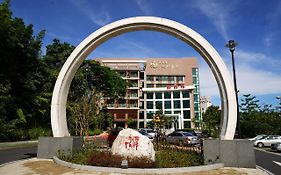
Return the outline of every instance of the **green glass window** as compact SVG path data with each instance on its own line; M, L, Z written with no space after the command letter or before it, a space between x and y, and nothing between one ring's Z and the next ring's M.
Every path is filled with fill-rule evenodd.
M190 121L184 121L184 128L191 128L191 125Z
M147 114L147 119L152 119L154 114L152 111L148 111Z
M154 77L152 76L147 75L149 76L146 77L147 81L153 81Z
M171 92L164 92L164 98L167 99L171 99Z
M189 98L190 96L189 95L189 91L184 91L182 92L183 98Z
M156 99L162 99L162 92L157 92L155 93L156 95Z
M181 106L180 100L175 100L174 103L174 109L178 109L182 107Z
M166 101L164 102L165 106L165 109L171 109L171 101Z
M173 98L180 98L180 91L174 91L173 94Z
M153 93L151 92L147 92L147 99L153 99Z
M190 110L184 110L183 113L183 118L186 119L190 119Z
M190 101L188 100L183 100L183 108L190 108Z
M153 101L147 101L147 109L153 109Z
M172 111L166 111L163 113L168 114L172 114Z
M162 101L156 101L156 109L162 109Z

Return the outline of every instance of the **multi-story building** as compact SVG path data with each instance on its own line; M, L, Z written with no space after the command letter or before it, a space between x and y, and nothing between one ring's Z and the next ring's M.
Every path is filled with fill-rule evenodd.
M200 99L201 115L206 112L207 109L211 106L212 106L211 99L211 97L209 96L201 96Z
M116 71L128 82L127 94L124 99L113 100L107 99L107 108L114 118L116 126L126 127L130 124L135 123L135 127L139 128L146 127L149 121L151 121L157 110L163 110L164 114L173 118L175 123L174 127L180 128L200 128L201 124L201 117L199 95L200 97L199 84L199 74L198 70L197 59L193 58L160 58L138 59L115 59L104 58L96 60Z

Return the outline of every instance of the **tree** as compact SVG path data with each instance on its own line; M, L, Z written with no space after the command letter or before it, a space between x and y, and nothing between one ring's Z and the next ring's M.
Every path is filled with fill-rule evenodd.
M114 71L107 67L101 66L99 62L92 60L85 60L77 71L72 81L68 96L67 111L68 119L68 123L70 127L70 131L74 134L85 135L91 125L98 128L104 128L103 123L109 118L105 115L99 113L103 108L103 102L105 97L114 99L125 95L127 85L125 81ZM54 39L52 44L47 46L46 55L42 58L45 64L48 68L51 78L48 84L50 85L50 91L51 93L56 80L60 70L67 59L75 47L67 43L61 43L58 39Z
M240 107L241 109L241 115L240 113L241 118L240 123L241 121L241 129L242 137L246 138L253 137L259 134L281 134L281 118L271 105L264 105L262 106L258 104L259 100L256 99L256 97L249 94L243 96L242 102Z
M33 34L33 25L25 25L23 19L19 18L13 18L10 8L10 1L6 0L0 5L0 57L0 86L1 90L0 98L5 100L1 102L0 113L1 120L4 124L6 129L0 133L0 139L6 137L11 132L16 131L16 129L25 129L27 126L27 122L29 127L35 125L40 117L41 101L39 100L41 96L40 88L42 88L43 84L40 80L40 77L42 77L40 57L42 40L44 36L44 31L39 32L35 37ZM9 129L6 128L10 125Z
M214 137L218 137L219 135L220 125L220 121L221 113L218 106L210 106L203 115L203 120L204 124L203 124L205 129L208 130L209 134L211 134L213 138Z

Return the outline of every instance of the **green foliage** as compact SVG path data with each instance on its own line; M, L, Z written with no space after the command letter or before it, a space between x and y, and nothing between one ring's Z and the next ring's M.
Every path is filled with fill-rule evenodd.
M156 153L157 167L160 168L170 168L181 167L196 166L203 165L204 163L203 157L199 154L195 152L191 151L181 150L174 149L172 150L163 150L159 151Z
M281 134L281 118L278 112L274 111L274 110L271 105L264 105L262 106L258 104L259 100L257 100L255 96L251 96L250 94L246 94L248 95L244 95L244 99L242 99L242 102L240 107L241 111L240 116L240 121L242 137L246 138L253 137L259 134Z
M203 120L204 130L208 130L209 134L213 137L217 138L219 135L219 130L221 113L218 106L210 106L203 115Z
M114 155L110 152L105 150L102 151L90 146L87 146L79 151L75 152L71 155L60 151L58 154L58 158L68 162L79 164L88 165L98 166L111 167L121 167L122 160L128 160L128 164L129 168L172 168L179 167L198 166L204 164L203 156L197 152L185 150L177 149L171 149L161 150L156 152L156 161L154 162L147 158L148 157L134 158L122 157L118 155Z
M34 140L38 140L39 137L46 136L52 136L52 132L51 129L46 129L39 127L35 128L28 129L28 136L29 138L27 139Z
M101 134L103 131L103 130L96 128L93 130L89 129L88 132L89 135L92 136Z

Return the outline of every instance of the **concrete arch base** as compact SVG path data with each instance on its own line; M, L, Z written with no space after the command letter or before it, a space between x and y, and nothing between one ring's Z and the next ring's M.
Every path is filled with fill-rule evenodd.
M55 85L52 98L51 111L51 124L54 138L50 139L49 144L51 145L53 139L59 137L68 137L70 136L67 125L66 114L66 108L67 98L71 82L76 72L83 61L93 50L106 41L114 37L125 33L142 30L149 30L161 32L171 35L181 40L191 46L199 53L209 66L217 82L221 98L221 106L222 110L220 140L233 140L235 132L237 116L236 102L234 87L228 69L220 56L208 41L199 34L186 26L177 22L167 19L156 17L133 17L120 20L107 25L94 32L85 39L76 47L63 66L60 72ZM56 144L64 144L62 139L61 143Z

